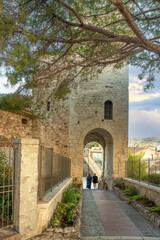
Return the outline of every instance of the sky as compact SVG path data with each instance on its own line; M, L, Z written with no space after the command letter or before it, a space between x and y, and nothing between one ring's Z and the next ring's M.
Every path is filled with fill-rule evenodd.
M152 90L147 91L149 92L144 92L143 88L145 85L145 80L139 80L138 77L139 72L140 74L140 69L131 66L129 69L129 139L136 138L156 137L160 137L160 78L158 82L158 76L154 84L155 88ZM0 93L8 93L13 92L15 91L17 87L13 87L9 86L7 88L4 86L7 82L7 81L4 77L0 77Z
M129 138L137 138L156 137L160 137L160 79L157 75L156 79L155 83L154 81L155 88L146 92L144 92L143 88L145 85L145 80L139 80L137 76L139 72L140 74L140 69L134 67L130 67L129 72Z

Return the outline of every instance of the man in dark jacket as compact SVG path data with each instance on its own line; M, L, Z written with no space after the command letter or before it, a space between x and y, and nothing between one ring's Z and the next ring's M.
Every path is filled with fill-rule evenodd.
M96 187L97 182L98 184L98 177L97 177L95 172L93 178L93 182L94 190Z

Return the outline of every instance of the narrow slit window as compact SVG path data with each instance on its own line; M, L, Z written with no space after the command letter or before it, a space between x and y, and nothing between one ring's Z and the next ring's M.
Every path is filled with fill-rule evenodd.
M113 105L111 101L109 100L105 102L104 111L104 119L112 120L113 118Z
M50 111L50 102L48 100L47 105L47 111Z

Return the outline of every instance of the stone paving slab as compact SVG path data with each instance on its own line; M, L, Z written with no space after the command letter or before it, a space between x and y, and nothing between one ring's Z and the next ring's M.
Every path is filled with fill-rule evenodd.
M132 207L118 199L112 192L101 190L87 190L89 189L83 191L82 219L81 232L81 237L74 238L62 237L58 239L56 235L52 236L49 236L44 233L31 239L35 240L160 240L160 230L153 228L151 223L148 223L144 218L144 217L137 213ZM109 228L111 228L111 225L117 224L117 228L120 229L121 223L121 214L124 214L123 218L126 222L126 230L124 225L122 226L125 231L127 231L127 228L131 227L130 222L128 225L128 220L136 223L140 218L140 223L137 228L141 231L141 225L143 230L143 236L138 236L132 235L130 230L130 236L128 236L123 231L123 235L121 235L122 231L117 230L115 234L114 231L111 237L108 230L106 231L102 219L103 218L105 219L105 214L109 214L106 217ZM114 208L117 212L119 207L120 211L118 215L112 215ZM100 213L97 206L97 202L99 205L101 209ZM111 216L111 215L115 216L115 221ZM111 224L111 219L114 220ZM127 215L128 211L129 213L128 217ZM144 235L149 234L150 235Z
M82 239L94 240L101 239L114 239L110 237L117 237L119 237L119 240L148 240L160 240L160 230L154 226L140 214L137 212L129 205L125 202L120 200L113 192L104 190L83 190L83 195L84 195L83 199L82 220L82 224L81 235ZM123 214L124 219L126 223L121 225L121 218L119 214L116 217L113 225L110 220L114 220L112 216L112 211L109 206L112 206L112 210L116 205L116 209L120 209ZM135 234L132 230L132 226L140 231L139 238L136 238ZM116 222L117 227L116 234L112 229L112 234L110 234L110 229ZM100 225L100 223L103 228L103 235L98 226ZM93 217L94 215L97 223L92 226L93 222L94 223ZM105 229L105 220L109 230ZM101 211L98 210L97 201L101 209ZM121 230L119 230L122 225L123 229L123 235ZM128 227L129 231L130 229L130 234L126 233ZM87 218L83 217L87 215ZM128 218L130 223L128 224ZM109 210L109 214L107 213ZM84 238L89 237L91 238Z
M160 229L157 227L156 227L149 221L143 216L140 214L131 206L124 201L121 201L114 193L110 191L106 191L106 193L110 198L113 201L117 203L122 210L131 220L141 232L145 240L151 240L155 238L157 239L155 240L160 240ZM148 239L147 238L145 239L145 237L148 237Z
M96 191L92 191L93 197L94 198L99 212L101 217L102 223L106 232L108 236L142 236L142 234L135 225L128 217L120 208L118 204L112 200L112 202L109 196L108 196L106 191L102 191L94 190Z

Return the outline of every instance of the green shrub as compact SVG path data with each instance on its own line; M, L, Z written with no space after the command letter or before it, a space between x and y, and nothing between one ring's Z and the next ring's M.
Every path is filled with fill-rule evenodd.
M150 207L155 205L154 201L151 200L146 197L146 195L137 195L130 197L130 198L127 203L129 204L133 201L131 200L137 200L135 201L142 200L143 200L142 204L144 204L146 206Z
M62 203L58 203L58 206L56 211L55 216L51 223L51 224L53 228L58 227L58 228L62 227L63 228L69 225L70 224L72 224L77 216L78 212L78 207L77 205L78 201L81 197L81 195L79 191L78 186L76 182L72 183L74 184L69 185L69 186L64 192L62 196Z
M120 188L118 189L124 190L125 189L125 185L122 181L118 181L115 183L115 187Z
M5 110L3 111L19 112L25 109L27 109L31 107L32 102L30 97L28 96L26 96L18 94L9 94L2 96L0 99L0 109Z
M77 204L78 201L81 196L77 187L75 183L74 183L70 185L64 192L62 196L62 202L65 203L71 202Z
M76 199L79 200L81 198L81 194L80 193L76 193Z
M154 173L153 174L149 174L148 177L148 181L151 183L158 185L160 185L160 174Z
M126 190L121 190L121 192L122 192L129 196L133 196L138 194L138 189L137 191L136 187L132 186L131 187L124 189Z
M0 194L0 219L3 213L3 217L4 221L11 220L12 216L12 194L10 191L9 193L5 193L4 195L4 199L3 196L3 194ZM9 189L5 188L6 191ZM3 208L3 212L2 210Z
M142 179L144 181L148 181L148 174L147 174L143 176Z
M12 185L12 169L9 165L8 159L7 158L4 152L0 150L0 218L2 218L2 214L5 221L8 219L11 220L12 212L12 193L7 191L10 189L9 188L5 186ZM5 192L4 197L2 193L4 190ZM4 186L4 188L1 187ZM3 212L2 210L3 208Z
M151 212L155 212L160 211L160 202L159 205L154 207L151 207L150 210Z
M146 175L147 167L147 163L144 161L140 161L140 165L139 162L139 160L143 157L145 153L143 152L142 152L138 154L132 153L134 152L129 151L128 153L128 157L127 172L127 176L128 178L139 179L139 178L141 179ZM139 166L140 168L140 177L139 174Z
M128 201L127 202L129 205L132 201L133 200L137 200L135 201L139 200L147 198L145 197L147 196L139 195L135 195L131 197L130 197Z

